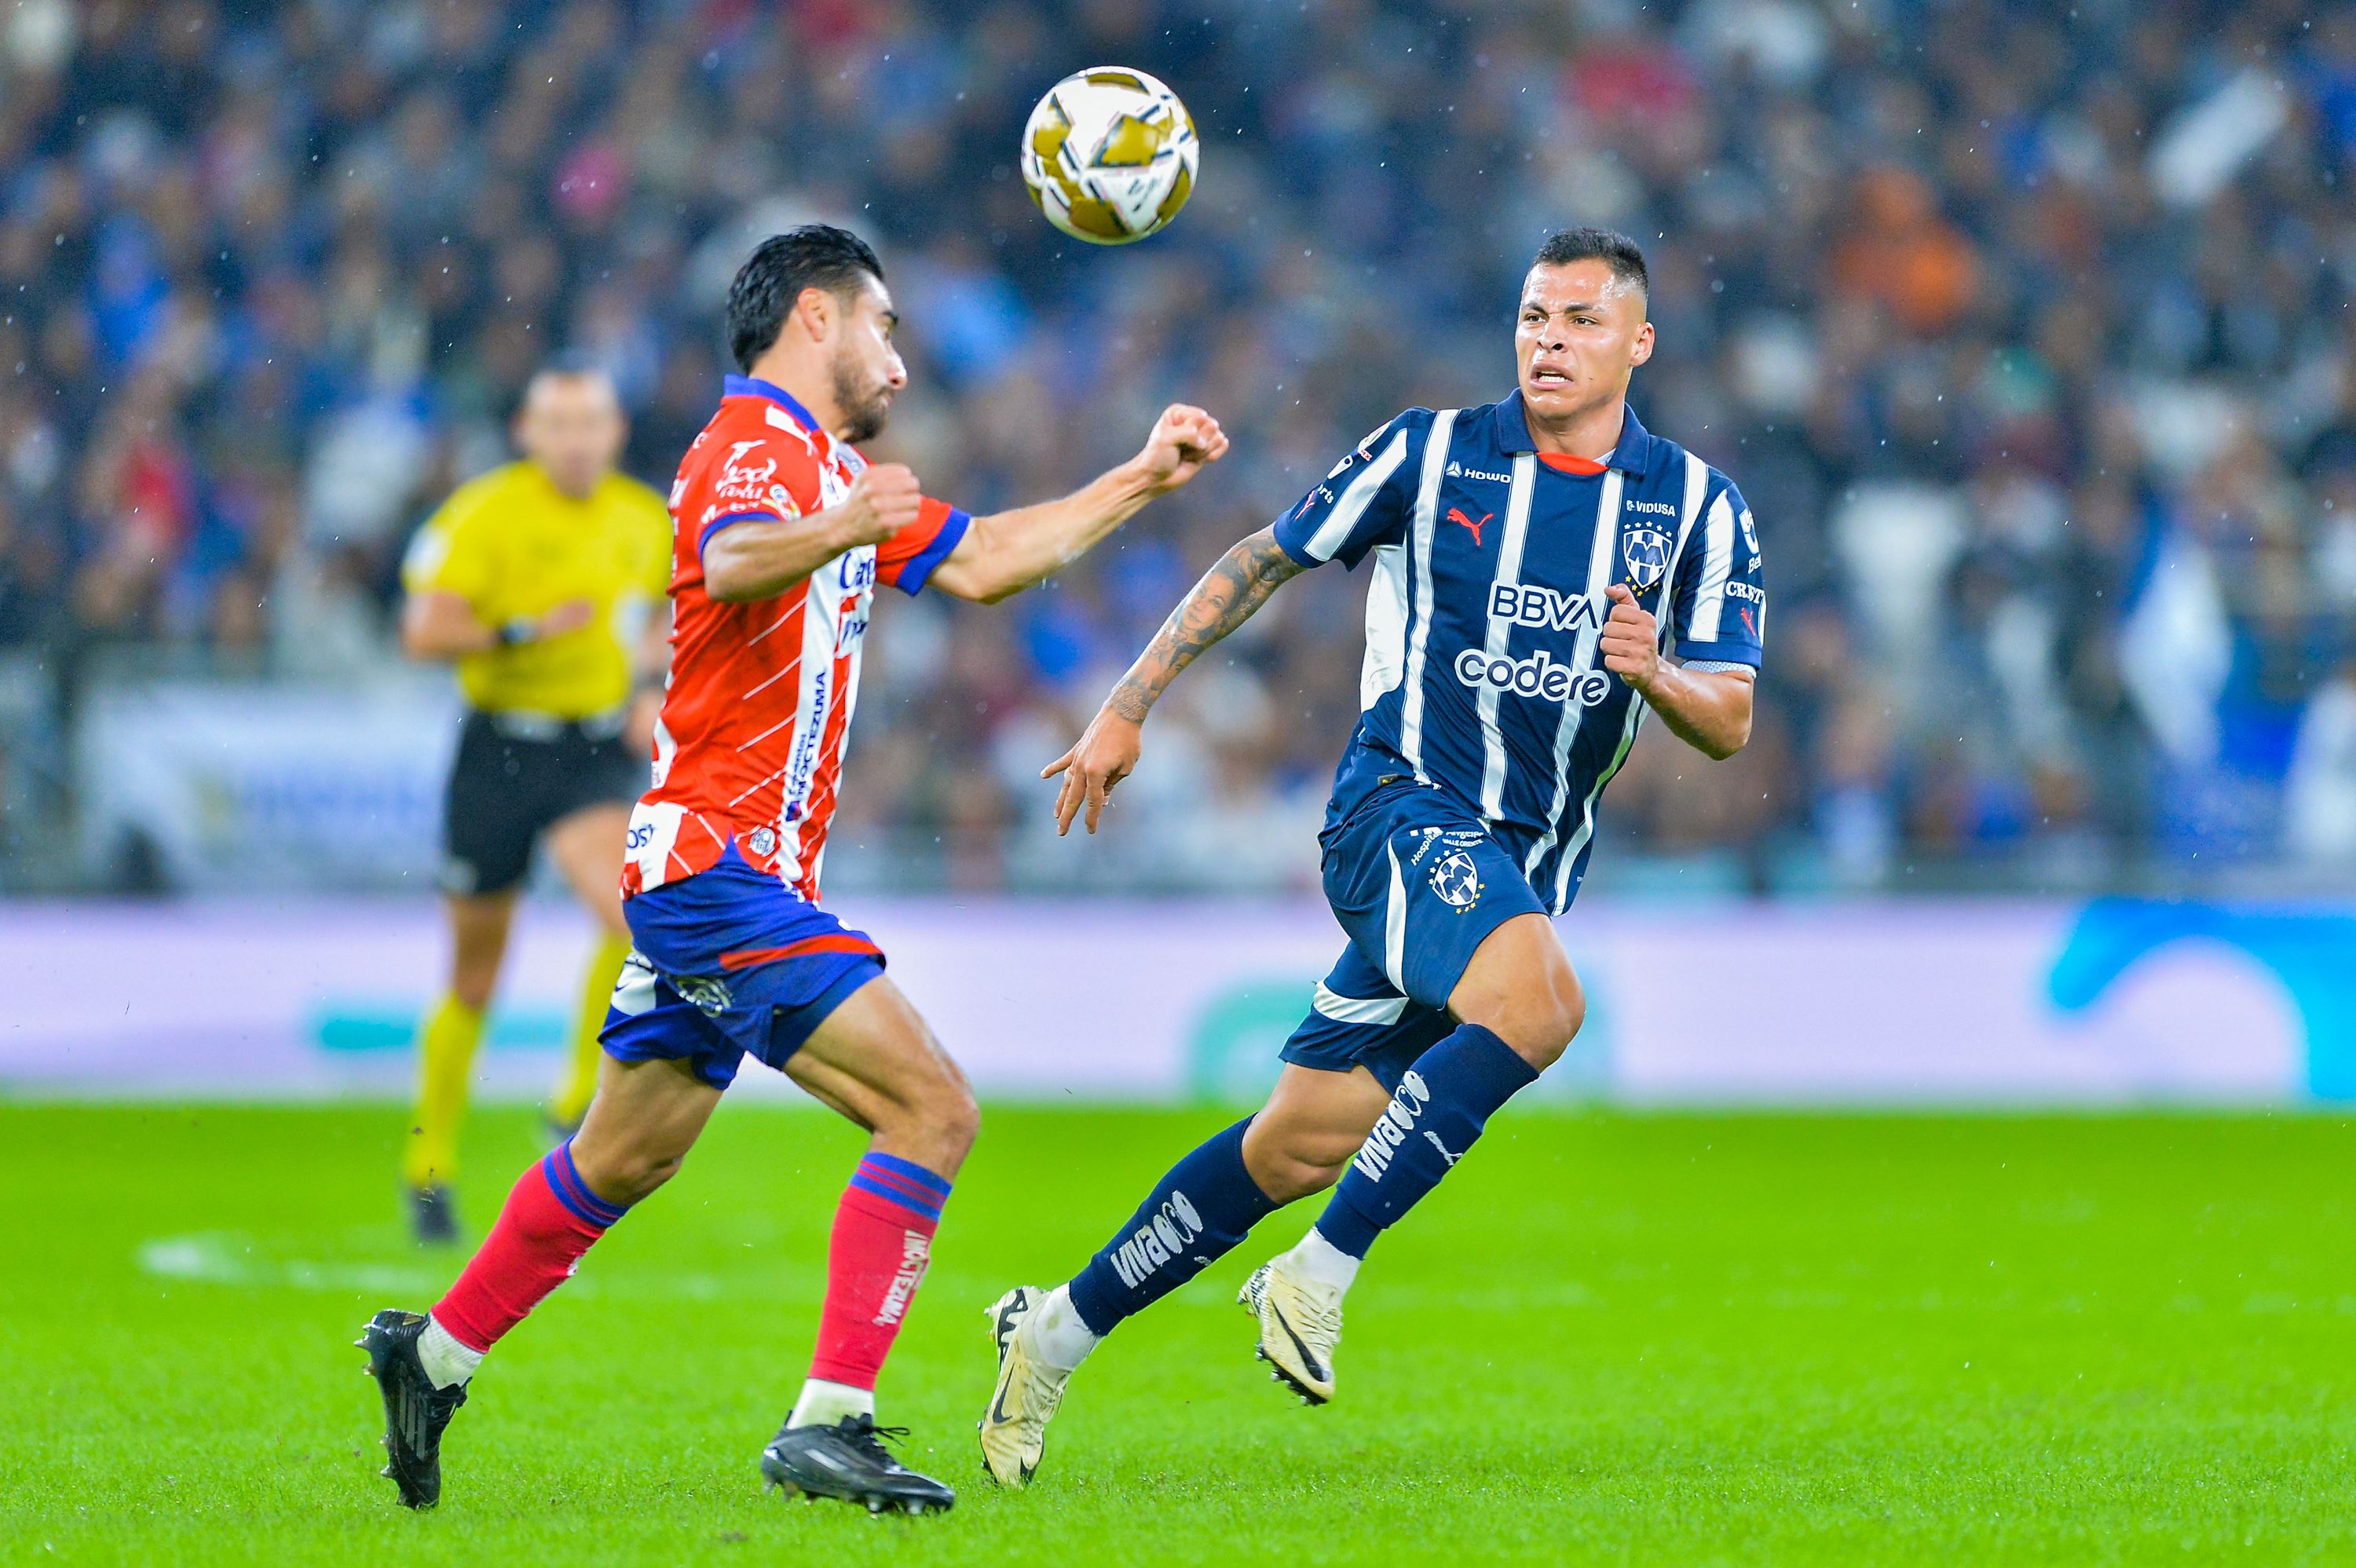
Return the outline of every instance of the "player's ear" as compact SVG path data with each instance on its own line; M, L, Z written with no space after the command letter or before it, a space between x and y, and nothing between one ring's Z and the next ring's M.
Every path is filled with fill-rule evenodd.
M834 325L841 304L828 290L814 286L805 288L798 297L795 305L795 314L813 341L825 342Z
M1645 363L1651 357L1655 344L1655 333L1654 325L1648 319L1638 327L1632 353L1631 366Z

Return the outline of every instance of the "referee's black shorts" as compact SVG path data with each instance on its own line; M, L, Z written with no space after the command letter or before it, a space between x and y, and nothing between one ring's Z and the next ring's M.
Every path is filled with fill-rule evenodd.
M514 889L525 879L537 838L554 823L588 805L634 803L649 784L649 761L622 737L622 717L564 721L541 715L470 711L463 724L445 796L442 889L454 895L494 894Z

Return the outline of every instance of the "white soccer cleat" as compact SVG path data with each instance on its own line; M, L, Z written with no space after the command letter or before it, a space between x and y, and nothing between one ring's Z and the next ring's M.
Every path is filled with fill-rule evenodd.
M1258 1356L1271 1365L1273 1377L1288 1385L1309 1405L1327 1403L1334 1393L1333 1353L1342 1335L1341 1293L1307 1281L1283 1268L1281 1257L1256 1269L1238 1292L1237 1301L1258 1320Z
M1050 1293L1037 1287L1015 1287L987 1309L999 1360L999 1372L992 1398L977 1427L987 1473L996 1483L1012 1489L1025 1487L1033 1475L1044 1454L1045 1426L1060 1406L1072 1370L1054 1368L1038 1355L1029 1328L1030 1319Z

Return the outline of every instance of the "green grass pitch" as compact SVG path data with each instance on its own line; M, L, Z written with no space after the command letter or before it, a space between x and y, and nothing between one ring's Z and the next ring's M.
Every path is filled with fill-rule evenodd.
M1066 1275L1215 1113L1000 1109L991 1115L883 1389L884 1416L915 1429L910 1458L960 1487L953 1515L911 1522L764 1495L753 1462L799 1382L821 1287L826 1226L858 1140L823 1114L726 1106L680 1179L622 1225L489 1362L446 1445L444 1507L412 1517L378 1477L376 1398L349 1340L378 1305L426 1306L460 1260L411 1248L398 1229L391 1174L395 1110L0 1106L0 1561L422 1563L1423 1562L1956 1563L2356 1560L2356 1256L2350 1228L2356 1126L2329 1116L1927 1117L1508 1113L1435 1200L1377 1249L1351 1302L1335 1404L1304 1410L1266 1379L1232 1291L1313 1213L1303 1205L1113 1339L1077 1377L1033 1490L1000 1496L980 1478L970 1430L991 1381L982 1307L1006 1285ZM478 1116L465 1200L477 1226L535 1147L524 1114Z

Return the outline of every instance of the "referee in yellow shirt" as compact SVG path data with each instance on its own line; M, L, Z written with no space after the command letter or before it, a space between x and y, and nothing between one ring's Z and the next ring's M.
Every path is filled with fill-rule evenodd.
M512 432L523 457L463 485L416 534L404 564L403 647L412 658L454 661L467 708L446 793L443 879L454 940L448 987L423 1022L421 1089L402 1160L412 1219L421 1242L455 1239L452 1189L472 1061L500 969L518 894L539 842L604 929L579 996L566 1072L547 1107L552 1124L568 1130L584 1115L595 1083L599 1029L628 945L618 891L629 809L648 783L651 727L667 653L672 529L662 496L614 468L627 430L612 382L600 372L547 368L532 379Z

